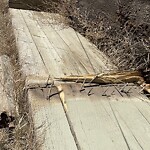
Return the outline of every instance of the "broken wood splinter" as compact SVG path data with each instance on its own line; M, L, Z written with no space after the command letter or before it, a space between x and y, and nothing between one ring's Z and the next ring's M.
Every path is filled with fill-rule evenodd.
M79 75L75 76L69 76L61 78L55 78L56 80L60 81L73 82L84 83L88 83L105 84L113 84L130 83L136 83L142 87L143 87L143 89L149 93L150 93L150 85L145 83L144 78L143 79L142 75L140 71L124 71L120 72L110 73L105 74L91 75L77 76Z

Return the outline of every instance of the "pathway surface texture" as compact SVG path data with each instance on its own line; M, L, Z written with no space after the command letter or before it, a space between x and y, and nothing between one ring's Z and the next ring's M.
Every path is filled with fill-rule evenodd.
M63 24L63 18L55 14L51 14L43 12L38 12L34 11L11 9L12 19L18 47L20 56L20 61L23 67L23 71L27 76L31 75L42 76L46 76L50 75L51 78L57 77L61 77L71 75L77 75L94 74L103 72L107 70L113 69L115 68L106 57L103 53L100 52L97 48L81 35L71 28Z
M36 128L41 127L37 132L38 137L42 137L44 140L44 144L42 145L42 149L45 150L53 149L58 150L69 150L71 149L86 150L150 150L150 104L148 98L145 97L145 95L139 94L140 89L133 85L129 85L125 87L123 85L101 86L87 87L81 91L81 84L72 83L68 84L64 83L66 84L61 84L58 88L58 90L63 90L60 95L54 93L58 93L57 88L45 88L41 90L40 88L34 89L29 90L29 99L33 113ZM123 88L122 92L118 91ZM51 97L49 96L54 95Z
M33 76L28 84L28 99L30 104L36 131L37 138L43 139L42 150L126 150L150 150L150 104L149 100L145 95L141 93L142 90L134 84L127 84L95 85L88 83L84 84L78 83L58 82L53 84L53 79L72 75L77 75L96 74L105 72L116 69L110 62L108 58L97 49L97 48L81 35L71 28L64 25L62 19L59 15L39 12L15 9L10 9L15 36L19 54L19 60L22 67L22 71L27 78Z

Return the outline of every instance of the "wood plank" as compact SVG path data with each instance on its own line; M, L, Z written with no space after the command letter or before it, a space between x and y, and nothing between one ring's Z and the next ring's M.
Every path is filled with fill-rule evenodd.
M91 45L93 44L91 43L81 35L73 30L72 28L67 28L69 29L66 29L58 31L58 33L63 39L73 52L84 65L87 66L89 72L87 73L91 74L96 73L100 73L108 69L112 69L112 66L111 68L109 63L109 65L107 65L108 63L106 59L107 58L102 57L103 55L99 52L98 51L95 45ZM85 58L87 60L82 61L83 59L81 58ZM91 60L91 64L90 62ZM94 67L94 71L93 69ZM72 42L73 41L75 42Z
M60 17L60 23L53 23L52 25L51 20L53 19L52 15L47 15L47 17L46 22L47 20L46 27L48 23L49 25L53 26L52 27L57 33L64 42L69 48L72 53L73 57L74 55L77 60L80 60L84 66L87 66L84 68L87 68L89 74L96 73L94 72L99 73L103 70L110 69L112 69L114 66L109 62L109 66L107 57L103 54L91 43L88 40L78 33L74 31L75 30L71 28L61 24L63 24L63 22L61 22L62 17L61 19ZM44 18L45 14L46 13L35 13L37 14L42 18ZM92 62L92 66L91 65L89 61L89 58ZM93 72L92 67L93 66L94 66L95 71ZM59 20L59 17L57 17L58 18ZM45 24L45 21L44 22Z
M53 16L57 18L58 15L51 14L43 12L37 12L25 10L19 10L11 9L10 11L13 17L13 22L17 43L19 51L20 61L23 67L23 71L28 75L36 74L39 75L41 71L41 76L48 74L50 74L51 78L55 78L72 75L84 75L90 72L90 74L103 72L104 70L111 69L111 64L106 66L108 59L102 54L87 40L79 34L75 32L72 28L67 28L60 24L56 25L54 20L52 21ZM82 45L82 44L85 46L86 53ZM20 23L18 26L18 21ZM58 19L59 21L59 16ZM81 39L81 44L80 42ZM94 71L93 69L94 66Z
M82 62L83 61L84 61L84 63L88 64L88 62L86 62L85 63L86 59L85 57L82 57L82 59L79 59L77 58L75 53L73 53L72 48L73 47L69 47L62 37L59 34L60 31L61 33L61 30L65 31L67 35L67 31L69 30L69 28L62 24L60 20L63 18L57 15L58 14L53 14L34 12L34 15L37 19L40 26L45 33L48 38L50 42L53 41L52 43L57 50L60 55L61 55L63 60L66 60L65 64L66 62L67 64L67 60L69 60L68 66L73 66L70 68L74 68L75 66L74 74L86 74L87 72L86 68ZM70 31L70 35L68 35L68 38L71 38L71 35L74 34L74 29L71 33ZM73 39L72 43L74 43L76 40L77 39ZM76 49L77 49L76 45L75 48ZM79 52L82 53L82 51ZM42 22L41 20L42 17ZM67 30L65 30L66 28ZM59 44L58 42L59 40ZM66 56L68 57L65 57Z
M39 75L43 76L48 77L48 72L40 56L36 46L31 35L27 25L24 18L23 17L21 13L21 10L11 9L10 8L10 12L12 16L12 21L15 33L17 46L18 48L20 62L22 66L23 71L25 74L26 75L32 75L39 76ZM19 21L19 25L18 27L18 23Z
M70 66L69 64L75 60L69 55L68 57L67 48L68 47L64 47L64 42L63 44L59 38L58 38L56 33L55 32L45 31L44 28L41 28L36 19L31 12L22 12L27 21L27 24L29 28L31 34L32 34L34 41L39 49L40 52L47 67L48 69L49 67L49 72L54 75L56 74L60 76L60 75L63 76L66 74L70 75L74 73L72 72L78 72L73 68L77 65ZM59 68L56 70L62 70L62 72L61 74L51 70L53 68ZM49 62L52 57L53 61L53 62L50 64ZM48 51L42 51L45 50L40 48L43 47ZM51 64L53 64L57 64L53 67L51 66ZM48 27L51 28L51 26ZM54 42L55 44L55 45L53 44ZM49 39L50 37L50 41Z
M80 54L79 52L80 57L75 53L71 50L73 49L69 47L68 46L63 39L65 37L59 37L61 36L57 33L60 31L55 31L53 27L51 27L51 30L53 31L50 32L50 28L49 27L45 28L44 26L44 30L46 33L49 32L52 33L48 35L46 36L48 37L50 41L54 41L55 42L54 44L55 48L57 46L58 48L59 52L63 47L64 52L66 53L67 52L66 56L68 56L68 58L65 58L62 52L60 53L63 57L61 58L65 60L67 59L71 59L71 61L69 61L67 65L72 67L77 66L78 66L78 68L74 68L78 71L74 72L74 75L79 74L87 74L88 72L92 72L93 74L93 71L88 61L89 61L85 55L82 55L82 51L80 48ZM59 43L61 40L61 44L57 45L57 39L59 39ZM71 42L75 42L77 40L75 39ZM76 46L73 48L77 50L77 47ZM53 34L52 38L51 36L48 36L50 35ZM70 34L68 38L71 36ZM55 37L55 39L53 38ZM55 33L55 36L54 35ZM65 51L66 49L66 52Z
M72 73L77 74L79 73L82 74L91 73L91 74L96 72L93 72L93 69L89 61L90 61L88 57L92 57L91 59L94 64L96 71L97 69L96 73L102 72L102 70L106 70L106 68L108 69L106 65L107 60L104 57L89 41L84 39L83 42L84 43L80 43L79 39L77 38L78 32L76 36L76 34L74 30L72 28L66 27L62 25L51 22L52 18L52 16L50 15L45 15L46 13L33 12L33 16L38 22L37 26L39 25L42 30L48 38L50 42L53 41L52 43L62 57L63 60L69 60L69 62L67 63L67 61L64 63L66 63L69 64L66 66L73 66L71 67L72 69L75 65L79 67L74 69L79 71L77 72L78 73L74 72ZM82 44L86 45L86 49L87 55L85 52L82 46ZM65 54L63 55L62 56L62 51L65 50L63 53ZM66 56L68 57L66 59L65 55ZM82 36L81 40L83 38ZM58 42L59 40L59 44Z
M102 149L127 150L128 148L125 142L117 123L112 113L112 112L107 111L107 109L103 106L109 101L107 97L103 97L102 94L103 93L102 88L98 87L93 87L92 92L91 90L92 95L88 96L88 94L91 89L92 88L86 88L84 91L80 92L81 85L71 84L67 85L62 85L62 88L64 92L64 102L68 116L70 120L72 126L77 138L79 144L82 150L83 149L87 150L89 149L93 149L97 150Z
M36 89L32 90L29 90L28 95L29 101L31 105L31 108L35 125L35 130L37 135L37 139L39 139L43 141L41 149L44 150L48 150L52 149L59 150L77 150L75 142L73 137L70 131L70 128L67 120L60 100L58 95L53 96L50 100L47 99L50 89ZM51 89L51 94L52 94L58 91L54 88Z
M146 103L137 98L132 96L133 95L126 97L128 96L123 95L123 98L119 93L115 95L109 100L111 100L108 105L112 108L112 113L113 111L114 115L118 121L118 125L119 124L122 131L130 149L142 149L146 150L150 149L150 145L148 141L150 140L150 125L148 121L144 118L142 114L147 114L147 110L145 109L144 108L140 110L138 107L140 106L141 108ZM131 91L130 91L131 93L136 91L135 87L132 87ZM116 100L117 101L112 101L112 100ZM145 98L146 100L146 97Z

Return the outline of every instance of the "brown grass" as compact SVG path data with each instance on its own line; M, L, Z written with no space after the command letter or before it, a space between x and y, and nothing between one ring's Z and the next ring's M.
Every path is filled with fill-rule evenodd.
M54 1L43 0L43 4L37 9L41 10L40 9L51 12L56 12L67 18L66 23L70 22L69 23L74 29L78 31L83 35L88 38L102 51L109 56L112 61L121 70L149 69L150 65L150 49L149 45L150 41L150 24L147 22L136 22L137 15L135 11L130 12L131 9L130 6L121 6L118 3L117 18L112 22L105 12L96 13L95 9L79 9L79 6L77 4L78 1L73 0L69 1L63 1L52 0ZM16 150L18 149L37 150L39 146L38 147L38 142L35 137L34 129L34 125L31 112L29 110L29 106L26 98L27 94L24 88L24 80L22 76L18 62L18 55L14 37L11 25L11 22L8 10L8 5L5 0L1 0L0 3L1 8L0 11L0 55L5 54L9 56L13 64L14 70L15 99L18 107L18 111L16 117L16 127L13 133L12 140L8 143L5 137L0 138L0 146L3 146L4 149L12 149ZM93 16L90 14L97 14Z
M104 52L117 67L120 71L123 70L140 70L145 71L149 70L150 66L150 17L149 13L150 9L150 2L147 0L142 2L141 0L130 0L126 2L125 0L117 0L115 8L113 2L112 2L105 7L100 6L100 10L97 4L100 0L95 1L93 0L49 0L38 0L31 3L27 0L25 4L29 9L58 13L66 18L65 22L62 18L62 21L71 26L76 30L86 37L98 47L100 51ZM84 2L84 7L80 6L80 2Z
M95 10L87 10L85 9L84 13L82 10L76 11L77 15L76 14L72 15L72 23L75 29L80 31L83 35L90 39L99 49L109 56L112 62L121 70L129 70L148 69L150 66L150 44L149 46L150 40L150 24L147 22L139 22L137 21L138 17L136 11L131 9L130 5L124 5L118 4L118 9L116 12L117 16L115 21L114 19L113 21L109 19L108 15L103 12L101 12L95 16L94 17L93 15L91 19L91 14L96 14ZM76 24L76 19L77 21L78 24ZM75 10L75 4L74 6L73 10L74 8ZM150 3L149 6L150 8Z
M29 105L27 101L27 94L24 87L25 83L25 78L24 80L21 70L20 72L20 67L18 59L18 53L16 45L15 39L12 28L11 19L8 8L8 4L6 0L1 0L0 3L0 32L0 55L5 55L9 56L10 59L12 64L13 70L14 93L14 97L16 106L15 118L15 128L10 134L9 130L5 129L0 131L2 133L0 139L0 149L3 150L7 149L14 150L36 150L40 147L39 142L35 136L34 129L34 125L31 112L29 110Z
M65 17L69 20L69 24L76 30L93 42L100 50L104 52L119 69L120 70L148 70L150 67L150 44L149 46L150 40L150 15L148 15L150 8L150 2L147 1L143 3L139 0L133 0L130 2L124 4L118 1L117 10L114 12L115 16L111 18L111 10L109 13L109 10L105 11L101 10L101 11L96 9L93 1L88 1L85 3L90 3L90 6L86 7L81 7L78 0L64 1L63 0L58 2L55 0L51 1L47 0L43 0L43 6L46 6L45 11L53 12L57 12ZM84 1L86 0L81 0Z
M150 17L149 13L150 9L150 2L146 0L146 1L142 2L141 0L131 0L127 1L123 0L117 0L118 3L114 4L114 0L107 5L109 6L100 5L96 5L102 0L42 0L38 0L31 3L27 0L24 5L27 8L35 10L51 12L52 13L58 13L63 17L59 19L63 24L71 26L77 31L81 33L82 35L86 37L97 46L99 50L103 52L110 58L111 62L117 66L120 71L131 70L137 70L141 71L147 83L150 83L150 38ZM84 3L83 7L80 3Z

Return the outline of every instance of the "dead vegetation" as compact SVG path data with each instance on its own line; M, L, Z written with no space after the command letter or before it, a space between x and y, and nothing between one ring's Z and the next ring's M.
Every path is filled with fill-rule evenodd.
M101 2L101 0L80 0L38 0L31 3L28 1L25 2L21 1L27 8L40 11L45 11L53 13L58 13L66 18L65 22L62 18L62 21L71 26L76 30L86 37L91 41L98 47L100 51L104 52L118 68L120 70L136 70L149 71L150 65L150 20L150 14L149 16L150 8L150 2L147 0L127 0L129 1L121 0L117 0L114 7L115 0L109 3L105 2L103 3L109 5L107 6L102 3L102 7L100 4L98 6L99 1ZM147 81L150 82L150 77L145 77ZM150 73L148 72L148 76Z
M124 1L126 0L109 1L109 4L106 2L101 3L101 0L41 0L31 2L30 4L27 0L24 5L28 6L28 8L35 10L40 10L49 12L54 13L58 13L66 17L65 25L67 23L95 44L100 50L104 52L119 69L120 70L142 70L147 71L150 67L150 24L150 14L149 16L150 8L150 2L147 0L130 0Z
M29 110L29 105L27 102L25 88L24 89L25 80L20 69L21 68L19 64L18 57L18 53L12 28L11 19L8 8L8 1L6 0L1 0L0 3L0 32L0 55L7 55L10 59L12 64L13 72L14 98L15 102L15 111L14 115L15 119L14 124L15 122L15 128L11 129L7 127L2 129L0 129L0 149L3 150L17 150L21 149L26 150L37 150L40 146L38 139L39 138L35 138L34 129L34 124L32 120L32 116L30 111Z
M74 28L79 31L85 36L89 38L93 43L97 45L98 48L109 56L114 64L119 67L120 70L127 70L134 69L132 70L141 69L148 69L150 66L150 44L149 46L150 40L150 26L149 22L140 22L137 20L138 18L136 10L132 10L133 4L133 2L128 4L129 5L123 5L120 3L118 3L118 8L116 11L116 16L115 20L111 20L108 15L103 12L98 12L97 14L96 10L88 9L80 10L80 6L78 6L76 1L76 4L71 4L71 9L73 9L69 11L68 16L71 20L71 23ZM147 9L148 10L150 10L150 4L149 4ZM143 9L140 6L139 7L139 9ZM147 16L147 18L150 17L150 16Z
M81 9L79 4L77 0L66 1L64 0L60 1L56 0L51 1L43 0L43 3L38 6L38 10L42 10L50 12L56 12L67 18L66 23L69 23L72 27L90 40L102 51L109 56L113 63L121 70L138 70L136 69L148 70L150 67L150 23L147 19L140 22L136 21L139 19L136 10L132 10L133 2L128 5L123 5L120 3L118 3L118 8L116 12L117 17L112 21L108 15L104 11L96 12L96 10L87 8ZM31 115L29 110L29 106L27 102L25 97L27 93L24 89L24 80L22 76L18 62L18 56L17 49L15 44L15 40L11 26L11 22L8 10L8 5L6 0L1 0L0 3L1 8L0 11L0 51L0 55L7 54L11 59L13 64L14 72L15 98L17 106L16 119L15 123L16 127L10 134L8 130L1 130L4 134L0 138L0 145L1 149L10 149L14 150L21 149L34 150L39 148L39 142L35 138L34 129ZM146 10L149 10L150 5L148 3ZM139 4L137 2L137 9L140 7L140 1ZM146 17L149 18L149 16Z
M149 16L150 8L150 1L132 0L128 1L128 3L123 3L123 0L118 1L116 5L116 10L113 11L114 16L111 16L111 12L107 9L99 10L95 8L95 4L99 1L87 1L83 0L85 7L81 6L80 1L76 0L66 1L62 0L58 2L57 0L53 0L51 1L47 0L43 0L43 10L50 12L56 12L67 18L66 22L70 25L76 30L86 37L96 45L100 50L104 52L119 69L120 70L141 70L147 72L147 76L150 76L149 70L150 66L150 14ZM147 82L150 82L150 77L146 77ZM89 2L88 6L85 5ZM111 10L111 3L110 8Z

